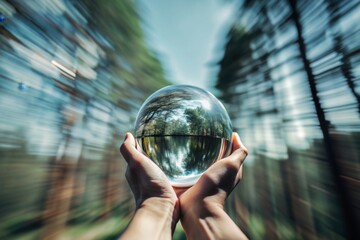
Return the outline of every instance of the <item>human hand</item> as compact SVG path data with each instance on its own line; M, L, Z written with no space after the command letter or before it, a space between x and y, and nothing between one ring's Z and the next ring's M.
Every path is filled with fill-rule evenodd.
M242 176L243 162L248 154L248 151L241 141L237 133L233 133L232 139L233 146L231 155L214 163L201 177L195 185L187 189L175 188L180 201L181 209L181 222L189 239L207 239L213 237L217 239L246 239L246 237L225 212L224 205L225 200L240 180Z
M147 239L151 236L154 239L171 239L172 233L179 218L179 207L177 195L165 175L158 166L138 149L136 141L131 133L127 133L124 142L120 148L122 154L127 163L126 178L135 198L136 206L135 216L122 236L125 239Z
M242 173L242 163L247 154L247 150L242 144L237 134L233 134L233 150L230 156L219 161L214 164L206 171L195 185L184 192L177 189L181 205L182 217L182 224L189 239L197 239L214 237L220 239L247 238L237 227L223 210L224 201L228 195L240 180ZM128 164L126 173L126 177L135 197L137 210L133 219L121 238L124 239L138 239L147 238L151 235L153 239L170 239L174 228L179 217L179 207L177 195L164 174L153 162L139 151L134 137L128 133L125 141L121 148L121 152ZM229 233L233 234L231 236L227 235Z

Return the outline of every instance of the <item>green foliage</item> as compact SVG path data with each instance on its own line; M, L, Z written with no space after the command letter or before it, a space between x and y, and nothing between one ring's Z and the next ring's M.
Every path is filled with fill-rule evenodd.
M265 239L265 224L262 217L255 214L251 214L249 220L249 228L252 234L252 239Z
M169 124L171 127L171 129L169 129L169 132L173 133L175 135L185 135L189 133L189 129L187 124L182 121L178 119L174 120L173 121L171 124Z
M193 133L197 133L195 134L199 135L201 134L200 130L203 129L203 124L206 122L204 116L204 112L203 108L198 107L194 109L186 109L185 111L185 115L190 125L190 131Z
M112 79L113 87L110 100L117 102L122 102L128 98L139 98L139 104L143 101L146 96L169 83L165 78L163 69L159 60L155 53L146 45L139 15L133 1L125 0L104 1L98 0L82 0L91 15L88 18L90 27L95 29L110 42L113 48L104 48L108 59L106 65L106 70L112 72L112 75L117 77ZM129 91L129 86L137 89L137 94Z

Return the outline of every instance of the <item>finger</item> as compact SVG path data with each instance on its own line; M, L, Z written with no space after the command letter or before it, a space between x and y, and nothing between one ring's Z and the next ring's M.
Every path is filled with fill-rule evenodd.
M120 150L121 153L128 164L132 164L137 162L140 161L146 157L142 154L136 149L136 142L132 134L130 133L126 133L125 140L123 144L121 145Z
M243 171L244 165L241 165L241 166L237 174L237 177L236 177L239 182L241 180L243 175Z
M241 171L241 167L246 158L248 154L248 150L247 149L242 143L238 134L237 133L233 133L232 138L233 136L233 152L229 156L218 161L211 167L208 169L212 169L209 171L213 171L212 168L216 168L217 170L216 172L221 175L227 172L233 172L236 176L238 172Z
M125 141L123 142L129 142L129 144L130 144L134 147L136 148L136 142L134 136L129 132L127 132L125 136Z
M232 140L233 144L232 149L232 153L230 156L231 158L235 160L240 158L241 159L241 163L243 162L248 154L248 150L244 145L241 140L239 136L235 131L232 136ZM245 154L245 158L244 156Z
M248 154L247 149L243 148L238 148L240 149L236 149L232 154L225 158L218 161L219 162L229 162L229 164L233 164L239 168L245 160Z
M239 136L238 133L234 132L232 134L232 152L233 152L237 149L241 148L241 141Z
M241 140L239 135L237 134L239 133L233 132L232 137L233 146L232 147L232 152L236 151L235 150L243 148L246 152L248 152L247 148L244 145Z
M236 169L238 172L243 162L248 154L248 150L247 149L243 144L239 136L235 131L232 135L232 140L233 144L232 148L232 152L229 156L218 161L214 164L217 168L221 166L222 167L226 169Z

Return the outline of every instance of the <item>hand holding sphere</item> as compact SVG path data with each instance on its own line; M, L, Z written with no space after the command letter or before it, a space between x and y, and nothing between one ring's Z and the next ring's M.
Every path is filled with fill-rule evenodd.
M128 132L121 148L121 152L128 164L126 173L126 177L136 200L136 212L120 239L147 239L150 235L152 239L171 239L176 223L180 220L188 239L248 239L224 211L224 201L240 180L242 175L242 164L247 155L247 151L237 134L231 132L231 125L225 110L220 103L213 105L209 104L215 97L200 89L188 86L172 86L160 90L148 98L141 109L136 122L136 139ZM198 97L202 94L207 95L211 100ZM173 122L177 122L175 126L184 126L180 128L171 127ZM204 110L215 109L213 113ZM164 96L168 96L165 101L161 101ZM182 148L181 152L175 147ZM160 124L166 120L164 126ZM151 160L151 153L155 157ZM197 125L191 124L198 121ZM208 156L212 161L207 161ZM190 165L188 161L194 161ZM152 110L143 111L148 108Z

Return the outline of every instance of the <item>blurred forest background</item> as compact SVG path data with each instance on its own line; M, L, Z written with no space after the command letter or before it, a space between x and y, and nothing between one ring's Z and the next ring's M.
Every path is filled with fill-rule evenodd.
M173 82L168 78L156 52L146 44L140 15L135 1L128 0L107 1L93 0L36 0L32 1L0 0L0 239L117 239L132 216L134 201L124 178L125 164L118 151L126 131L132 131L136 114L144 100L154 91ZM237 5L236 16L227 34L223 57L214 60L219 68L215 85L209 85L223 102L228 110L234 126L251 153L247 159L243 179L226 203L227 212L251 239L360 239L360 94L360 2L355 0L293 0L277 1L241 0ZM186 239L179 225L173 239Z

